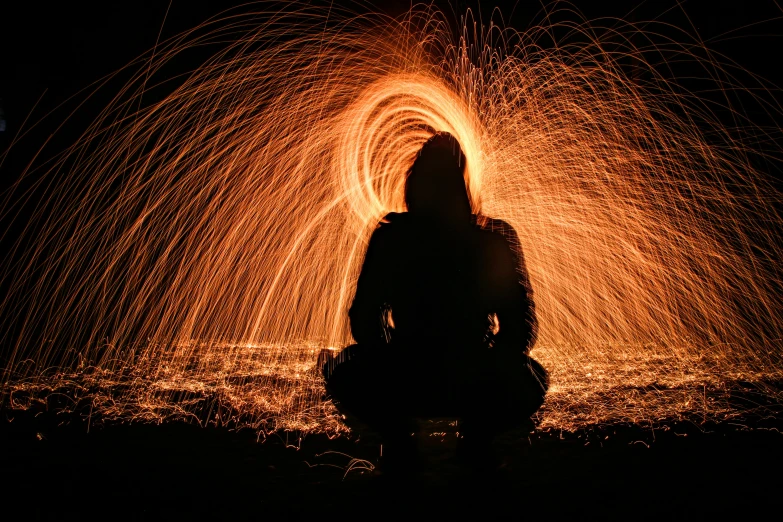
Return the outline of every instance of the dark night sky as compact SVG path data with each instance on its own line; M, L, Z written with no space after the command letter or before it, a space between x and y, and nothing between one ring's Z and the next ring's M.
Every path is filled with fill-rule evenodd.
M0 96L6 114L7 132L0 132L0 149L4 151L26 117L31 114L29 121L37 121L52 109L89 84L118 69L153 46L163 25L162 38L170 37L195 26L230 6L232 2L201 0L161 0L157 1L115 0L108 2L45 2L32 0L23 2L0 2ZM573 2L586 18L616 17L634 21L657 19L682 28L693 27L709 46L726 55L751 71L783 86L783 74L779 65L783 42L783 12L774 0L743 1L727 0L698 1L683 0L679 9L675 0L647 1L585 1ZM434 2L446 10L464 11L466 6L473 6L486 19L499 3L507 24L522 30L530 25L542 5L537 1L501 2L458 1ZM0 171L3 188L8 186L38 147L63 119L59 112L43 123L15 148ZM49 150L54 151L66 146L111 98L113 91L109 89L99 93L50 143ZM401 13L411 4L408 0L381 1L384 11L392 15ZM736 30L732 37L720 36L732 30ZM33 107L40 98L40 102L33 112Z
M1 438L7 458L0 465L18 489L4 490L3 513L23 508L26 519L52 512L49 518L88 518L109 513L148 519L166 515L225 518L246 509L240 517L268 515L278 495L285 503L285 515L291 518L291 507L323 513L349 498L339 514L373 513L392 498L401 498L403 507L413 506L410 500L382 489L357 488L355 481L327 483L311 468L286 478L266 463L275 462L282 471L290 469L266 454L275 448L269 443L254 453L222 432L187 426L147 426L138 431L97 431L86 437L76 427L77 443L60 442L54 429L45 432L51 441L12 445ZM759 518L765 508L775 509L780 480L772 480L781 462L781 445L775 431L739 431L731 438L722 431L706 440L701 426L687 424L693 436L660 429L658 450L640 448L640 428L626 426L619 439L615 429L605 451L573 438L569 445L553 437L523 462L542 473L508 490L518 517L537 507L569 509L571 519L589 513L603 517L599 508L610 509L609 518L633 518L672 517L727 515L721 508L727 502L746 518ZM52 116L40 122L10 153L0 168L0 264L25 222L23 209L16 220L3 213L8 191L33 156L75 106L68 98L152 48L160 34L162 40L194 27L227 8L250 0L0 0L0 102L8 126L0 135L0 160L14 135L65 102ZM783 0L573 0L586 19L613 17L635 22L656 19L698 34L708 46L756 74L783 88ZM486 20L495 5L500 5L507 24L522 30L535 23L542 1L434 0L446 10L461 13L470 5ZM122 77L88 101L68 123L55 133L41 159L69 146L122 86ZM442 505L464 517L463 501L484 500L475 490L459 490ZM390 15L402 14L411 4L410 0L375 0ZM191 55L179 68L190 70L204 57ZM287 452L285 458L301 467L304 453ZM35 426L16 414L13 429ZM158 511L152 499L167 499L169 511ZM0 299L7 291L0 273ZM783 190L783 168L779 169L778 187ZM0 345L0 368L4 367L4 346ZM483 488L496 487L482 475ZM11 197L33 184L28 180ZM783 127L783 121L758 123ZM52 425L64 422L57 416Z

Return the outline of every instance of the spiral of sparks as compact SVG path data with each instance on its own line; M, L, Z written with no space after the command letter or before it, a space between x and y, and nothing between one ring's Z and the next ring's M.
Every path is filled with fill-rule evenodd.
M668 40L641 48L631 44L632 25L603 31L587 23L561 25L570 35L553 47L538 45L555 27L545 24L522 33L493 25L478 26L469 15L457 26L436 10L418 7L398 19L331 9L260 4L258 13L226 16L161 44L75 146L45 169L51 187L4 271L10 290L1 305L11 362L3 386L14 408L67 383L90 392L94 406L109 417L158 419L175 416L239 423L262 429L341 430L313 370L317 350L351 343L346 314L370 233L384 213L403 210L403 178L420 145L437 130L456 135L467 156L466 180L476 212L506 220L518 231L535 295L540 331L534 353L552 373L552 389L542 422L562 427L611 419L638 421L682 415L694 409L691 388L738 379L780 378L780 289L779 194L747 155L760 130L749 123L729 131L696 98L663 76L649 57L666 53L691 60L726 93L734 89L720 64L697 57L694 47ZM216 42L230 42L159 102L142 103L150 79L185 50ZM630 59L644 73L633 79L624 64Z

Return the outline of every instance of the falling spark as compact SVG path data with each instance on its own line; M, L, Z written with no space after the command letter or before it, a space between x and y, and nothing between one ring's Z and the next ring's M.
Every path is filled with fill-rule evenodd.
M533 353L551 372L552 388L540 422L545 426L565 428L606 421L645 422L691 414L732 415L730 405L700 395L735 381L761 382L781 378L779 192L749 158L760 139L779 140L780 130L753 127L731 103L731 70L701 48L622 24L606 29L594 24L551 21L525 31L478 25L468 13L458 25L433 8L417 7L400 18L291 4L260 4L256 14L230 14L158 45L133 78L71 149L40 169L49 188L12 253L4 259L3 343L11 348L2 391L6 408L26 408L56 391L86 398L104 418L158 421L174 418L251 427L265 433L279 429L338 433L345 428L327 399L314 365L319 350L351 344L347 314L368 239L379 219L388 211L403 211L403 178L418 149L435 131L448 131L459 139L467 159L466 179L475 213L504 219L518 231L533 289L541 331ZM666 58L688 60L725 96L724 104L742 123L731 130L720 123L703 100L666 77L657 65ZM142 97L167 64L191 48L229 42L162 100L144 105ZM746 91L780 115L767 90ZM548 48L543 42L561 29L567 36ZM648 47L633 46L633 35L645 35ZM12 213L18 202L8 199L3 213ZM633 79L622 64L635 63Z

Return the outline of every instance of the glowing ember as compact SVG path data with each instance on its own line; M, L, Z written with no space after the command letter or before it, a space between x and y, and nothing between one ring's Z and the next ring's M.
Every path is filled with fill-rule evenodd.
M508 221L519 233L535 295L540 331L534 354L552 373L552 390L542 418L543 425L564 428L611 420L647 421L687 414L731 415L729 406L706 396L706 388L734 380L780 379L781 312L775 289L780 279L779 195L747 159L748 145L763 132L750 126L731 132L718 124L700 102L657 73L649 56L673 53L719 71L719 63L698 62L682 43L664 42L644 52L625 42L610 44L597 27L573 26L583 40L547 49L535 45L551 26L520 33L466 23L459 39L439 12L417 9L398 20L308 7L222 19L162 45L91 130L46 173L53 185L13 259L2 266L11 283L0 312L16 337L3 391L9 407L25 407L54 390L87 394L96 411L109 418L159 420L174 417L257 428L338 432L342 429L313 369L318 349L350 344L346 313L369 236L382 214L403 210L403 176L420 146L435 130L455 134L467 155L467 179L475 211ZM236 41L159 102L145 108L140 102L148 77L189 47L223 40ZM618 64L632 56L648 80L630 80ZM735 86L714 82L727 93Z

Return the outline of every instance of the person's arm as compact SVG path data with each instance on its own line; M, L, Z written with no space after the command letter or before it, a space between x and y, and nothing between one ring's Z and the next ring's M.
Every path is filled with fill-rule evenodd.
M501 220L485 218L484 228L493 232L494 239L491 243L491 285L495 290L496 299L494 309L498 319L499 330L494 339L495 343L500 349L513 350L521 348L526 354L536 341L537 323L532 291L517 233L510 225Z
M383 223L375 231L370 240L357 284L355 296L349 311L350 326L352 335L357 343L361 345L377 345L385 342L385 337L381 322L381 310L387 298L386 290L388 274L385 268L388 262L388 235Z
M524 331L520 340L526 354L532 348L536 341L538 330L538 322L535 310L535 305L533 297L533 292L527 270L523 251L517 233L509 224L508 229L504 235L508 243L512 258L512 262L515 269L517 284L519 289L519 293L518 297L523 318Z

